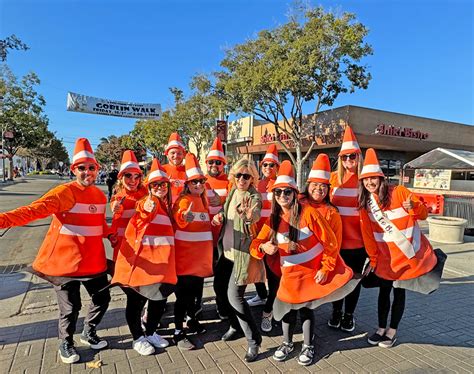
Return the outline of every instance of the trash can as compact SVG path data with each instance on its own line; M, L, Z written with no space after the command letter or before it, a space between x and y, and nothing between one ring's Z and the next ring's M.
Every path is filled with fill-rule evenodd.
M467 223L466 219L456 217L436 216L432 216L427 219L429 227L429 239L436 242L448 244L462 244L464 241L464 230Z

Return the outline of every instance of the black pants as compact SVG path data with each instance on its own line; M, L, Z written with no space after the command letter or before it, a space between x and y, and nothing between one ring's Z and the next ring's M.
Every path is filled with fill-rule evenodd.
M162 300L150 300L148 299L131 288L127 287L122 287L123 290L127 297L126 309L125 312L127 322L134 341L144 335L144 332L141 325L141 318L142 312L147 301L148 301L148 309L147 320L145 324L145 333L147 336L152 335L156 330L163 314L166 304L166 299Z
M393 300L391 308L391 313L390 328L397 329L403 315L405 307L405 303L406 295L405 289L398 288L394 288L391 286L380 287L378 299L378 320L380 328L386 328L387 324L388 315L390 310L390 293L393 288Z
M367 256L365 248L359 248L357 249L342 249L340 252L341 256L348 267L352 269L354 273L362 273L363 269ZM345 301L345 306L344 311L349 314L353 314L356 308L360 294L361 286L360 282L353 291L343 299L333 302L333 309L342 311L343 304Z
M82 307L81 300L80 288L81 282L91 298L91 301L87 315L84 322L84 330L88 330L95 329L102 319L108 307L111 298L110 297L109 289L105 288L108 284L107 275L98 277L85 281L73 280L61 286L54 286L57 295L59 311L58 335L60 339L71 339L76 330L76 325L81 307Z
M201 294L204 282L204 278L202 277L187 275L182 276L178 276L178 280L175 293L176 299L174 310L175 326L176 330L183 330L183 322L186 315L192 320L195 321L196 304L195 302L197 297Z
M257 294L262 300L267 299L268 295L268 292L266 286L264 282L257 282L259 283L255 283L255 286Z
M268 314L268 313L272 312L273 308L273 304L279 287L280 279L276 274L274 274L265 261L266 274L267 278L268 286L268 291L267 298L263 311Z
M312 345L314 338L313 328L314 322L314 315L313 310L306 308L301 308L299 310L303 333L304 343L306 345ZM295 327L296 323L296 319L298 310L292 310L283 317L282 322L283 336L285 342L292 342Z

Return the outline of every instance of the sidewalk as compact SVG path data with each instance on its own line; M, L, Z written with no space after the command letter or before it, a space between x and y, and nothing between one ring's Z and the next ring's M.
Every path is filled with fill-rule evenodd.
M199 349L183 353L173 346L147 357L139 356L131 347L132 339L124 317L125 296L120 289L113 288L110 308L99 328L99 334L110 342L110 348L98 353L81 345L78 335L75 340L82 360L73 366L61 363L58 358L57 319L57 308L55 294L50 284L28 273L23 272L0 275L0 373L205 373L252 373L302 372L355 373L395 372L422 373L430 372L457 373L474 373L474 333L472 329L474 318L474 237L465 237L469 241L461 245L432 245L442 248L448 255L443 281L439 291L427 296L407 292L407 306L400 326L397 345L390 349L368 346L366 334L373 332L376 325L377 291L373 289L363 289L356 313L356 330L350 334L330 329L326 324L331 311L331 305L326 305L316 310L315 330L316 336L316 356L313 365L306 367L298 366L296 356L301 348L302 334L299 325L294 338L297 347L286 362L278 363L272 359L273 352L282 341L281 327L276 323L273 331L264 337L259 359L253 363L246 363L243 359L247 345L244 338L228 343L219 340L229 325L217 319L211 278L206 280L204 299L204 322L208 332L198 338L192 337ZM171 297L163 322L171 328L161 329L160 333L169 339L173 330L171 307L175 297ZM104 365L98 369L87 368L86 363L100 359ZM259 324L262 307L254 307L254 316ZM81 332L84 313L83 309L77 331ZM255 291L251 285L248 289L249 296ZM82 305L88 306L88 299L84 297Z

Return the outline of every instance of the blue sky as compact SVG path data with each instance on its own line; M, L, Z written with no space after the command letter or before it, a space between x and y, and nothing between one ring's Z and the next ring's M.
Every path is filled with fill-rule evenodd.
M50 120L50 125L71 152L75 138L86 136L95 147L102 136L127 134L134 126L135 120L70 112L66 112L66 96L68 91L106 98L134 102L161 103L164 110L173 103L168 88L173 86L187 89L190 77L197 73L208 73L218 69L226 48L252 37L260 30L274 27L285 22L290 1L252 1L130 0L126 1L86 0L81 1L59 0L0 0L0 39L14 33L31 47L27 52L11 51L7 62L17 76L30 71L36 72L42 81L39 90L47 100L46 112ZM310 2L328 9L353 12L370 30L367 40L374 48L374 55L366 59L373 77L368 90L339 96L334 107L348 104L469 124L474 124L473 111L473 2L469 0L341 1Z

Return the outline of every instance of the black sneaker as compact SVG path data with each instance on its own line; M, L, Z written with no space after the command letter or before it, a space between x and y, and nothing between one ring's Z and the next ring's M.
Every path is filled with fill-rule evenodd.
M73 341L68 339L64 339L60 344L59 349L59 354L62 362L67 364L71 364L79 361L80 357L76 350L74 346L74 342Z
M179 334L175 334L173 337L173 341L177 347L181 350L185 350L185 351L189 350L193 350L196 346L189 340L188 340L186 335L182 330Z
M294 346L293 342L287 343L288 342L283 342L274 353L273 358L275 360L280 362L286 360L286 359L290 353L294 350Z
M108 342L107 341L100 338L96 333L95 329L92 329L88 331L84 330L81 335L80 340L83 344L85 344L89 346L93 349L102 349L108 346Z
M333 310L331 319L329 320L328 321L328 326L333 328L338 329L341 325L342 311L340 310Z
M188 330L187 333L189 335L201 334L206 332L206 328L200 322L195 319L193 320L189 320L187 323Z
M388 336L383 336L381 341L378 344L379 347L386 348L390 348L394 345L397 340L398 339L394 336L393 338L386 337Z
M368 338L368 343L372 345L377 345L383 340L384 336L382 336L376 333L375 333Z
M348 332L350 332L354 331L355 327L355 321L353 315L349 313L344 313L343 317L342 317L340 326L341 330Z
M202 318L203 311L202 306L201 304L197 304L196 306L195 317L197 320L201 320Z
M221 340L226 341L231 341L236 340L240 338L244 335L242 331L234 329L235 328L230 327L228 331L222 336Z

